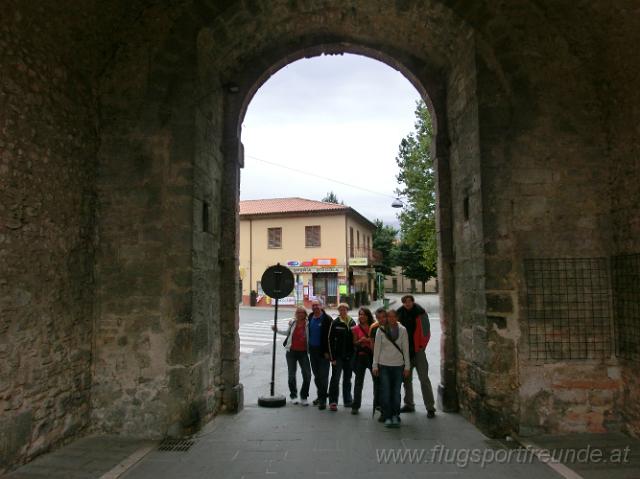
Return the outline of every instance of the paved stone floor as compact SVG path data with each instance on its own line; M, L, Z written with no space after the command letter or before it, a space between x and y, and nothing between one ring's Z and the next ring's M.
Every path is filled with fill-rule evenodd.
M83 438L53 452L39 457L30 463L7 475L7 479L36 479L49 478L53 479L108 478L115 478L138 459L156 447L155 442L118 437L108 437L103 436Z
M534 478L539 479L560 477L545 465L536 462L521 464L515 462L500 464L494 462L484 465L469 462L464 468L464 458L459 451L476 451L494 457L498 449L507 452L509 445L489 440L458 414L440 414L435 420L428 420L425 413L404 414L402 428L394 430L386 429L368 414L352 415L344 410L334 413L309 407L287 405L281 409L262 409L255 406L248 407L240 414L220 417L198 435L193 446L186 452L153 452L124 475L127 479L164 478L292 478L311 477L388 478L463 477L486 478ZM390 450L425 451L425 455L414 463L408 459L387 463L377 458L377 452ZM437 445L442 448L442 459L438 461ZM456 454L460 464L455 464Z
M580 433L557 436L538 436L532 439L535 445L549 451L549 455L557 459L562 458L567 466L579 477L586 479L640 479L640 440L634 439L621 433L595 434Z
M157 449L157 443L110 437L85 438L44 456L8 475L8 479L75 478L115 479L178 478L182 479L201 478L289 478L334 476L360 478L391 477L395 478L456 477L499 478L640 479L640 442L621 434L549 436L535 437L535 446L554 451L602 451L604 460L574 460L550 467L534 458L515 443L488 439L458 414L441 414L429 421L424 412L403 415L403 426L396 430L386 429L367 413L353 416L343 409L336 413L290 405L280 409L264 409L251 405L239 414L219 416L194 437L190 449L180 452L162 452ZM610 462L611 453L628 451L622 462ZM399 451L404 457L391 458L392 451ZM383 450L389 455L383 460Z

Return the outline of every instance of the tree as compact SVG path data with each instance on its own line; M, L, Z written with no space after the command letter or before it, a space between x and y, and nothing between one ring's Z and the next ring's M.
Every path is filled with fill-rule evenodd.
M436 215L435 173L431 154L432 130L431 115L425 103L421 99L417 104L415 112L416 119L414 131L401 140L396 161L400 169L397 179L400 186L395 192L404 198L405 207L399 215L401 236L401 243L397 252L396 262L404 268L405 275L420 281L425 281L436 275L437 255L436 229L435 225Z
M331 203L340 204L344 205L344 201L339 201L336 195L333 191L329 191L321 201Z
M391 226L385 225L381 220L377 219L374 222L376 228L373 233L373 248L381 253L382 257L373 264L377 273L378 272L387 275L391 275L394 264L394 249L398 230Z

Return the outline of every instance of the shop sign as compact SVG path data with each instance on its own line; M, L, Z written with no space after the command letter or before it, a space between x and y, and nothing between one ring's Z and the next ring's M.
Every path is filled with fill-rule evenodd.
M288 296L279 300L279 304L282 305L294 305L296 304L296 300L294 296Z
M315 266L335 266L337 263L337 259L335 258L313 258L311 263Z
M356 276L368 276L371 271L370 269L354 269L353 271L353 275Z
M302 266L294 267L290 267L291 271L296 274L315 273L344 273L344 267L332 266L326 267L328 266L306 266Z
M352 266L368 266L368 258L366 257L355 257L349 259L349 265Z

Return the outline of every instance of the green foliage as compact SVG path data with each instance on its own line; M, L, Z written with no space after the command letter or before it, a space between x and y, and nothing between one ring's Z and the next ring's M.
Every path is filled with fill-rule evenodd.
M399 215L401 236L402 240L396 254L396 263L404 268L406 276L423 282L436 275L437 255L436 230L436 190L434 164L431 154L432 134L432 124L431 115L424 101L418 101L415 113L416 117L415 130L401 141L396 161L400 169L397 179L400 186L396 191L403 199L405 206Z
M326 202L337 204L341 204L344 205L344 201L339 201L336 195L333 191L329 191L321 201Z
M374 221L376 228L373 233L373 248L379 251L382 255L382 259L374 263L374 266L376 271L386 275L391 275L394 264L394 249L396 238L398 231L391 226L385 225L381 220L377 219Z

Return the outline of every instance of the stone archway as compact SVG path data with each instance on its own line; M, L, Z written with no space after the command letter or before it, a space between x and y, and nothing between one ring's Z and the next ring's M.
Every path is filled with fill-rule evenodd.
M500 383L486 386L490 358L516 346L504 341L500 350L491 352L484 327L485 310L482 195L477 82L479 57L493 64L495 104L508 111L509 88L489 49L480 46L473 29L452 11L438 3L397 5L362 2L353 8L342 4L300 7L284 3L252 15L242 8L194 17L187 13L165 37L161 53L142 75L146 82L131 84L140 114L131 116L131 103L119 85L131 75L141 52L125 50L102 84L103 111L109 113L102 125L100 160L108 174L98 178L103 248L127 252L126 261L114 270L111 257L98 255L99 311L96 326L96 363L92 413L94 423L106 431L149 431L152 436L192 429L221 409L236 410L243 404L239 379L238 302L233 292L238 271L237 250L239 172L243 156L239 126L250 97L273 72L295 59L321 54L358 53L378 59L401 71L430 103L435 114L436 135L434 147L438 173L441 301L444 328L441 399L446 410L461 410L490 435L505 433L517 422L516 359L500 374ZM125 311L111 300L112 291L128 295L118 287L123 275L138 278L140 268L150 268L159 299L147 312L157 319L149 323L136 311ZM138 248L129 248L119 230L111 227L124 215L133 218L140 227ZM127 184L130 191L145 191L144 195L121 205L108 200L109 191ZM138 253L147 246L166 253L164 262L155 257L142 260ZM149 193L162 200L162 208L149 217ZM461 212L464 201L471 204L472 218L463 221ZM210 231L203 231L202 211L211 211ZM154 231L170 229L170 235L145 237L149 227ZM120 302L135 305L140 301L133 294ZM124 158L113 157L119 150L128 152ZM460 347L460 339L476 345ZM157 37L147 40L157 46Z
M331 43L307 37L308 45L282 56L284 50L279 47L267 52L261 52L246 62L247 68L232 77L236 80L227 87L232 88L225 109L225 137L230 139L229 151L235 156L239 151L238 166L243 165L241 138L241 127L248 105L259 87L281 68L300 59L323 55L358 54L380 61L398 70L411 82L434 113L434 127L433 156L436 160L438 180L438 202L439 208L438 225L440 252L440 289L443 331L442 340L442 383L439 388L441 406L446 411L458 411L456 389L456 353L454 317L452 263L451 252L453 248L450 223L451 199L450 185L451 181L448 160L448 149L450 142L447 132L445 82L433 69L416 59L404 58L397 51L394 58L385 52L366 46L351 44L345 41L338 42L334 39ZM230 321L225 324L228 329L226 337L232 337L236 325ZM229 218L222 219L230 226L236 221L229 209ZM274 62L267 70L260 70L265 60ZM416 77L410 68L422 73L422 77ZM234 197L240 193L233 191ZM262 62L255 62L259 57ZM238 183L234 180L230 185Z

